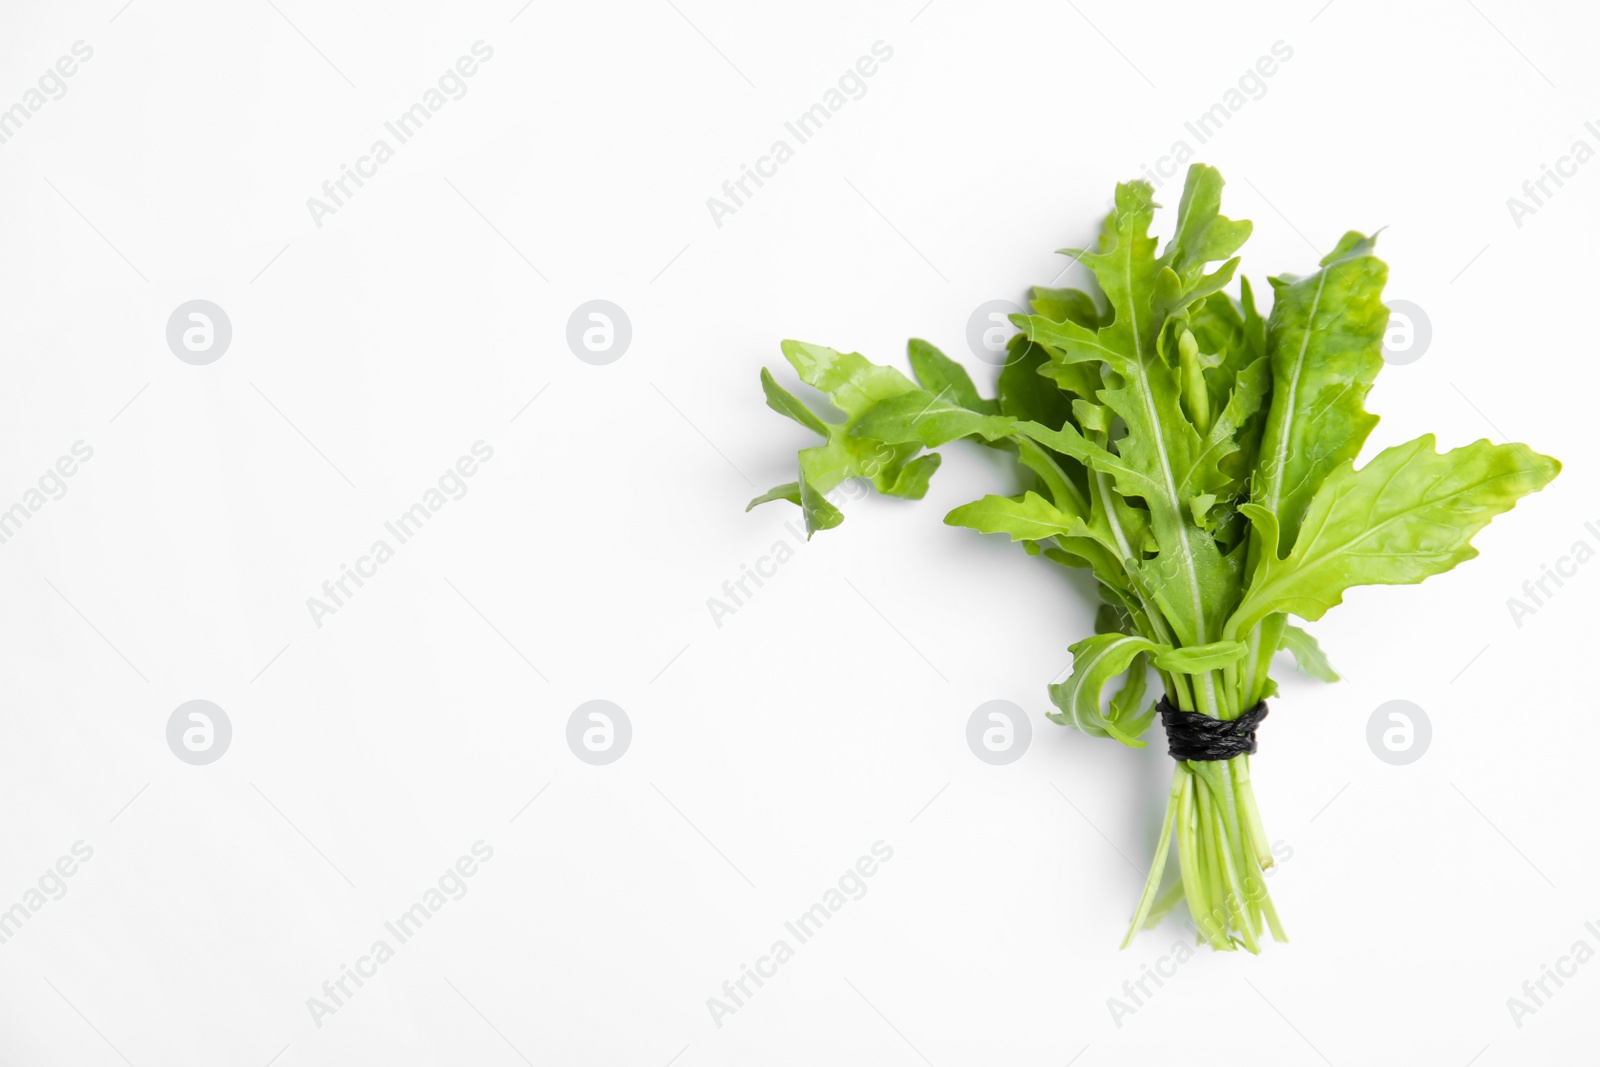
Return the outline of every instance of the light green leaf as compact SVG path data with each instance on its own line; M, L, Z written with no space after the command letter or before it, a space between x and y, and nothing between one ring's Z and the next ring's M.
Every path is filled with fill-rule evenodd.
M1019 499L992 495L954 509L944 518L947 525L970 528L983 533L1006 533L1013 541L1030 540L1036 541L1059 536L1087 536L1087 528L1082 517L1064 513L1037 493L1029 492Z
M1298 534L1304 512L1326 477L1339 465L1355 459L1378 418L1364 409L1364 400L1382 364L1382 340L1389 316L1381 297L1388 269L1371 251L1375 240L1351 231L1323 261L1321 270L1303 279L1274 279L1275 301L1267 326L1267 342L1272 367L1273 393L1252 485L1250 501L1275 513L1282 541L1276 546L1278 555L1288 551Z
M763 367L760 373L762 387L769 407L807 428L825 437L829 434L828 425L801 401L779 385L768 370Z
M845 423L828 422L780 386L765 369L761 374L763 390L770 407L826 437L824 443L799 452L800 478L752 501L752 505L782 498L799 504L804 513L808 535L841 524L843 514L825 496L848 479L867 478L879 493L913 499L926 495L930 476L941 464L938 454L919 455L923 448L916 441L886 442L853 431L863 415L885 400L909 393L923 393L897 370L872 364L862 356L795 341L785 341L783 351L803 381L827 394L834 406L847 415Z
M912 339L908 345L908 353L914 375L924 389L937 395L946 396L962 407L984 414L993 415L999 412L995 401L981 398L968 373L961 365L952 360L931 344L919 339Z
M1050 452L1028 437L1016 437L1015 441L1020 462L1039 477L1057 507L1070 513L1087 518L1090 510L1089 505L1078 488L1052 456Z
M1164 649L1154 657L1154 665L1158 668L1174 672L1191 674L1220 669L1238 661L1247 648L1242 641L1226 640L1208 643L1207 645Z
M1300 671L1312 678L1329 683L1340 681L1340 677L1334 670L1314 637L1303 629L1292 625L1286 625L1280 640L1279 649L1290 651Z
M978 436L989 442L1010 435L1015 420L1008 416L986 415L970 410L949 399L921 390L914 390L888 398L872 407L853 424L852 434L896 444L918 443L931 448L965 436Z
M827 394L834 405L853 419L883 399L914 390L916 386L897 370L871 363L858 353L842 353L830 348L787 339L781 345L783 353L805 383Z
M1099 311L1090 295L1079 290L1068 288L1060 289L1045 287L1033 287L1030 296L1030 303L1033 313L1057 322L1071 321L1090 328L1099 326Z
M808 538L817 531L838 526L843 520L843 514L817 490L810 481L802 480L800 484L800 502L802 507ZM802 452L802 465L805 456Z
M1207 258L1243 240L1249 226L1215 215L1221 179L1211 167L1190 168L1181 210L1180 231L1158 262L1148 230L1153 216L1150 187L1142 181L1119 185L1115 205L1103 228L1099 250L1079 257L1098 279L1113 312L1110 323L1095 330L1072 322L1055 323L1041 316L1016 316L1012 319L1030 339L1047 347L1054 364L1101 363L1117 380L1094 396L1121 419L1126 431L1115 443L1115 456L1098 446L1066 453L1113 478L1117 493L1144 501L1159 555L1137 565L1181 644L1204 644L1218 632L1230 601L1231 571L1214 540L1194 523L1189 502L1213 489L1218 479L1200 434L1182 410L1180 372L1162 357L1159 341L1170 317L1183 314L1189 301L1201 299L1233 271L1231 262L1210 277L1203 274ZM1017 430L1052 447L1056 446L1019 423Z
M1029 492L1018 498L990 495L952 510L944 519L947 525L973 529L986 534L1006 534L1014 541L1032 542L1053 540L1060 549L1045 551L1052 559L1070 566L1079 564L1089 566L1104 585L1115 595L1125 598L1129 587L1128 575L1116 546L1106 541L1102 534L1088 526L1083 517L1063 512L1037 493Z
M1106 407L1080 399L1073 399L1072 404L1073 415L1080 429L1086 432L1105 434L1110 433L1109 417Z
M746 509L746 512L761 504L778 500L785 500L797 505L802 505L802 496L799 482L791 482L780 485L750 501Z
M1288 612L1312 622L1341 600L1345 589L1362 584L1411 584L1442 572L1477 555L1469 540L1496 515L1510 509L1523 496L1542 488L1559 472L1560 464L1519 444L1496 445L1484 440L1441 454L1434 452L1435 437L1428 435L1384 451L1358 471L1348 460L1329 475L1309 506L1292 551L1283 559L1268 551L1258 563L1245 598L1229 622L1225 636L1239 635L1273 612ZM1266 545L1279 543L1275 513L1258 504L1242 506Z
M1141 654L1135 656L1125 674L1123 686L1112 698L1108 711L1108 718L1117 725L1118 730L1128 736L1139 738L1156 716L1156 701L1144 706L1144 696L1148 685L1147 657Z
M927 492L931 477L942 464L942 456L938 453L927 453L918 456L900 467L893 480L887 487L878 486L880 493L906 499L921 499Z
M1160 265L1171 269L1179 278L1190 282L1201 274L1206 263L1230 259L1252 233L1252 223L1246 220L1234 221L1219 214L1224 180L1215 168L1199 164L1191 164L1180 201L1174 235L1161 256Z
M1049 690L1052 701L1061 711L1048 716L1052 721L1073 726L1092 736L1110 736L1131 747L1145 747L1130 730L1133 724L1125 722L1120 726L1101 711L1102 693L1111 679L1127 671L1135 658L1141 654L1159 652L1164 647L1144 638L1123 634L1109 633L1087 638L1069 647L1073 657L1072 673L1066 682L1050 685Z

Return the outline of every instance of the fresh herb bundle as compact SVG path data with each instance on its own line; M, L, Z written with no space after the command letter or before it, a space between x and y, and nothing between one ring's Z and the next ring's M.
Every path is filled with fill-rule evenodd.
M1272 277L1272 308L1264 318L1244 278L1237 298L1226 294L1252 224L1219 215L1222 180L1216 169L1194 164L1188 173L1171 239L1158 255L1151 186L1140 180L1119 185L1096 251L1065 250L1093 272L1101 294L1036 287L1030 315L1018 315L994 400L980 396L966 370L924 341L909 342L914 381L858 355L789 340L781 347L802 381L825 394L846 421L827 422L762 370L767 405L825 438L799 453L799 478L752 501L789 500L803 509L808 535L843 521L824 495L847 479L866 477L881 494L921 499L941 457L925 450L965 437L1014 454L1029 488L1019 496L990 495L951 511L945 523L1008 536L1042 561L1092 570L1103 596L1094 635L1071 646L1073 674L1049 689L1058 722L1138 748L1159 707L1145 695L1149 668L1161 677L1163 718L1228 732L1216 723L1257 715L1276 687L1268 672L1275 652L1286 648L1312 677L1337 680L1314 639L1287 618L1316 621L1355 584L1413 584L1477 555L1469 540L1494 517L1552 480L1560 464L1525 447L1480 441L1439 454L1431 435L1383 450L1358 470L1354 462L1377 419L1363 404L1383 360L1385 264L1373 254L1374 238L1349 232L1308 277ZM1126 940L1185 899L1201 937L1216 948L1257 950L1265 928L1285 939L1261 873L1274 862L1253 793L1246 754L1178 760L1153 863ZM1166 893L1159 890L1174 835L1180 876Z

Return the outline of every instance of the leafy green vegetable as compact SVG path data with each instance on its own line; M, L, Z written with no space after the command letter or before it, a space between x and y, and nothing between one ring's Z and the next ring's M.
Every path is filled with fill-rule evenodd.
M1301 628L1286 624L1279 642L1279 649L1290 651L1299 670L1312 678L1329 683L1340 680L1314 637Z
M865 477L883 494L921 498L940 457L928 450L965 437L1015 456L1019 483L1015 495L989 495L949 512L945 524L1007 537L1046 562L1090 569L1102 593L1094 634L1073 644L1071 676L1048 688L1058 722L1138 748L1158 708L1145 692L1153 668L1173 709L1232 721L1278 690L1270 674L1274 652L1289 650L1304 673L1330 683L1338 679L1314 638L1287 619L1319 620L1352 586L1416 583L1475 556L1470 539L1492 519L1556 477L1560 464L1525 447L1480 441L1440 453L1429 434L1355 464L1377 420L1364 403L1383 361L1385 264L1374 255L1375 237L1348 232L1308 276L1271 278L1272 308L1258 312L1255 289L1241 277L1237 297L1228 294L1251 224L1221 215L1222 178L1212 167L1190 167L1170 240L1158 252L1151 187L1140 181L1120 184L1095 250L1066 250L1094 274L1099 293L1037 287L1012 339L993 399L983 397L964 368L924 340L909 343L914 381L856 355L788 340L782 350L803 381L826 395L847 421L830 423L761 372L768 405L825 439L799 454L799 477L752 501L788 500L803 507L809 532L837 525L844 517L821 496L848 478ZM1154 863L1126 939L1184 899L1203 939L1218 949L1257 949L1263 932L1285 939L1261 874L1273 861L1251 784L1248 754L1227 761L1178 760ZM1172 841L1177 840L1179 877L1166 892L1159 891Z

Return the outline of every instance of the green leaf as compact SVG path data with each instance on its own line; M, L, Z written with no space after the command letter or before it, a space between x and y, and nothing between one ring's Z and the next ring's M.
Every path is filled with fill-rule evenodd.
M1306 631L1293 625L1285 625L1279 644L1280 649L1290 651L1300 671L1312 678L1329 683L1340 681L1340 677L1334 670L1314 637Z
M986 415L962 406L951 399L921 390L913 390L892 396L876 404L859 417L852 426L851 434L895 444L918 443L931 448L965 436L979 436L988 442L1010 435L1015 420L1008 416Z
M1331 472L1344 463L1353 462L1378 419L1364 409L1364 400L1382 364L1382 340L1389 316L1381 301L1388 268L1372 252L1376 240L1351 230L1321 262L1319 271L1306 278L1273 278L1274 306L1264 327L1247 312L1247 337L1262 330L1273 375L1271 406L1258 432L1254 423L1243 437L1259 436L1250 492L1251 503L1273 512L1278 539L1264 542L1260 524L1252 523L1249 551L1252 573L1264 555L1281 556L1294 544L1308 506ZM1267 619L1259 631L1250 632L1251 656L1243 676L1242 702L1253 703L1270 683L1265 675L1285 620Z
M917 500L926 494L930 478L941 462L937 454L919 455L922 446L914 441L887 442L854 432L863 415L888 399L909 393L924 394L897 370L872 364L860 355L795 341L785 341L782 350L803 381L827 394L833 405L848 416L844 423L827 422L779 385L765 369L760 377L769 406L827 438L822 444L799 452L800 479L757 498L751 505L781 498L801 505L809 534L841 524L844 515L825 496L848 479L867 478L880 493Z
M801 502L808 538L819 530L837 527L843 520L843 514L833 505L808 481L802 480L800 484Z
M846 424L830 424L830 438L823 444L799 452L801 482L813 486L817 492L825 494L851 478L868 477L881 492L893 484L906 460L921 449L915 448L898 448L882 441L849 435Z
M1378 418L1364 409L1364 400L1382 364L1382 339L1390 317L1381 300L1388 267L1371 252L1375 239L1348 232L1314 275L1300 279L1274 279L1275 301L1267 326L1267 343L1272 366L1273 392L1251 490L1251 501L1275 513L1281 540L1275 547L1280 555L1294 543L1307 507L1325 479L1337 466L1355 459Z
M1239 303L1243 318L1246 358L1251 361L1266 354L1266 321L1256 309L1252 286L1247 278L1241 277L1241 295Z
M937 471L943 459L939 453L927 453L917 457L901 466L892 483L886 488L880 487L880 491L887 495L908 499L921 499L927 492L932 474Z
M1126 632L1132 625L1131 617L1121 602L1105 596L1103 590L1103 600L1097 611L1095 621L1095 634Z
M1159 555L1137 564L1152 595L1182 645L1204 644L1218 632L1234 596L1234 579L1214 539L1194 523L1190 503L1222 481L1199 433L1182 410L1180 372L1164 359L1159 345L1169 318L1184 313L1189 302L1202 299L1233 271L1231 261L1212 275L1203 274L1207 260L1243 240L1249 226L1216 215L1221 179L1211 167L1190 168L1181 210L1179 231L1159 262L1148 229L1153 216L1150 187L1142 181L1119 185L1114 209L1103 228L1099 251L1078 257L1094 273L1108 299L1113 318L1097 330L1072 322L1053 322L1039 315L1012 318L1028 338L1047 347L1055 366L1099 362L1116 380L1094 396L1122 420L1126 433L1115 442L1115 457L1098 445L1066 453L1113 478L1116 491L1125 498L1138 498L1146 506ZM1066 451L1019 423L1017 430L1059 451Z
M1157 715L1157 702L1153 700L1146 703L1145 696L1148 682L1147 655L1141 654L1134 657L1123 677L1123 685L1112 698L1108 710L1108 718L1115 728L1112 737L1140 739Z
M1265 402L1272 383L1270 368L1265 359L1259 359L1240 371L1226 403L1216 417L1188 469L1182 472L1180 483L1195 490L1207 490L1196 494L1230 499L1244 488L1244 470L1241 464L1231 462L1238 453L1250 446L1250 440L1244 433Z
M947 525L973 529L986 534L1007 534L1012 541L1033 542L1053 540L1060 549L1044 554L1066 565L1087 565L1112 594L1125 599L1130 586L1126 569L1116 546L1106 540L1102 533L1088 526L1083 517L1063 512L1037 493L1029 492L1018 498L990 495L952 510L944 519Z
M1073 399L1072 404L1073 416L1081 430L1100 434L1108 434L1111 430L1109 413L1105 407L1079 399Z
M1155 717L1156 711L1156 702L1152 701L1141 711L1148 682L1146 656L1142 654L1135 656L1125 674L1124 684L1112 699L1108 711L1108 718L1117 725L1118 730L1127 736L1138 738L1143 734Z
M1020 462L1037 476L1048 491L1055 505L1071 514L1087 518L1090 512L1089 503L1048 450L1026 437L1015 437Z
M1161 266L1171 269L1179 278L1189 283L1200 276L1206 263L1229 259L1245 243L1252 231L1252 222L1227 219L1219 213L1224 182L1218 170L1198 163L1190 166L1180 201L1175 232L1160 260Z
M1002 414L1037 422L1053 429L1063 426L1071 416L1070 398L1061 391L1065 386L1040 373L1052 366L1049 354L1041 347L1019 333L1008 342L1008 362L1001 370L998 382L998 409ZM1094 367L1077 368L1083 380L1077 384L1085 388L1098 389L1100 372Z
M1220 669L1237 662L1246 650L1245 643L1235 640L1211 642L1207 645L1165 649L1154 657L1154 666L1164 670L1191 674Z
M1519 444L1496 445L1484 440L1441 454L1436 453L1432 434L1385 450L1359 471L1348 461L1333 471L1311 502L1291 552L1283 559L1268 551L1259 562L1243 601L1229 622L1225 636L1241 634L1273 612L1288 612L1313 622L1342 600L1344 590L1360 584L1413 584L1477 555L1469 540L1496 515L1510 509L1523 496L1542 488L1559 472L1560 464ZM1247 504L1242 507L1267 545L1278 544L1277 515L1261 505Z
M944 519L947 525L970 528L983 533L1006 533L1014 541L1031 540L1036 541L1059 536L1087 536L1087 528L1082 517L1064 513L1037 493L1029 492L1018 498L990 495L952 510Z
M801 401L779 385L767 369L763 367L760 373L762 387L769 407L799 424L825 437L829 434L828 425Z
M785 500L797 505L802 505L802 496L799 482L790 482L778 486L755 498L747 505L746 512L761 504L778 500Z
M1140 496L1156 490L1157 486L1145 478L1143 474L1122 461L1119 456L1088 440L1069 423L1056 430L1031 422L1016 422L1013 428L1015 434L1031 439L1094 470L1110 475L1118 480L1124 496Z
M1091 736L1110 736L1131 747L1145 747L1136 734L1129 732L1133 724L1124 721L1121 728L1101 710L1102 693L1111 679L1127 671L1136 657L1143 653L1157 653L1164 647L1144 638L1122 634L1111 633L1097 635L1075 643L1069 649L1073 657L1072 673L1066 682L1050 685L1049 690L1052 701L1061 711L1048 716L1052 721L1075 727Z
M941 396L947 396L957 404L970 410L991 415L999 413L996 401L981 398L968 373L961 365L950 359L932 344L919 339L912 339L908 345L908 353L914 376L924 389Z
M1057 322L1071 321L1092 328L1099 325L1100 313L1091 295L1072 288L1059 289L1046 287L1033 287L1030 294L1030 306L1034 314L1040 315Z
M883 399L914 390L915 385L897 370L871 363L858 353L842 353L830 348L787 339L781 345L783 353L805 383L827 394L834 405L853 419Z

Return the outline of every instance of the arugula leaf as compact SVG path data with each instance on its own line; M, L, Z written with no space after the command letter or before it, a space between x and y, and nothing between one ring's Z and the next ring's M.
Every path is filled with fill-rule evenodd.
M897 370L871 363L858 353L843 353L827 347L787 339L782 344L782 351L803 382L827 394L834 406L854 420L881 400L913 390L917 387Z
M1002 414L1039 423L1057 430L1069 421L1072 413L1072 399L1063 391L1067 386L1043 375L1043 371L1054 367L1045 348L1018 334L1008 342L1008 362L1001 370L998 382L998 408ZM1084 367L1081 372L1084 379L1081 388L1093 390L1099 387L1098 372ZM1088 381L1091 371L1095 375L1092 385Z
M768 407L790 418L800 425L824 436L829 434L827 424L799 399L781 387L766 368L761 369L761 383Z
M1033 541L1054 540L1065 554L1090 566L1104 584L1120 590L1127 589L1127 578L1114 546L1106 544L1085 522L1082 516L1065 513L1036 493L1028 492L1018 499L991 495L952 510L944 519L947 525L971 528L983 533L1003 533L1009 535L1012 541Z
M1057 322L1071 321L1089 328L1100 326L1100 313L1092 296L1077 289L1065 288L1033 287L1030 296L1030 306L1035 313Z
M1090 506L1078 485L1073 481L1051 453L1028 437L1014 437L1014 442L1017 448L1019 461L1037 476L1058 508L1067 509L1071 515L1087 516L1090 511Z
M883 494L918 500L926 494L930 478L941 462L937 453L918 455L922 446L912 442L887 442L854 433L855 424L880 402L920 390L899 371L873 364L860 355L795 341L785 341L782 350L803 381L827 394L832 404L847 415L846 423L827 422L778 384L764 369L761 382L768 406L827 438L824 444L799 452L799 480L781 485L751 501L746 510L775 499L796 502L802 507L808 535L841 524L844 515L825 496L849 478L866 477Z
M995 401L981 398L967 371L928 342L913 338L908 345L908 355L917 381L924 389L941 396L947 395L957 404L969 410L989 415L998 414L998 406Z
M1512 508L1520 497L1544 487L1560 470L1560 463L1519 445L1495 445L1483 440L1439 455L1431 434L1383 451L1359 471L1348 461L1330 473L1309 506L1291 552L1281 560L1271 551L1261 557L1243 600L1226 628L1230 636L1246 631L1272 612L1288 612L1313 622L1342 600L1344 590L1360 584L1413 584L1478 555L1469 540L1496 515ZM1278 544L1277 515L1262 505L1251 503L1242 507L1267 545Z
M1322 681L1332 683L1340 680L1314 637L1306 631L1293 625L1285 625L1278 649L1290 651L1299 670L1310 677Z
M853 434L895 444L918 443L931 448L965 436L979 436L989 441L1008 436L1016 420L1008 416L982 414L965 407L947 397L917 389L899 394L879 402L856 420L852 427Z
M1365 397L1383 364L1381 347L1389 316L1381 300L1388 267L1372 253L1376 239L1351 230L1319 264L1320 270L1306 278L1271 278L1275 302L1265 326L1265 341L1272 364L1274 396L1260 436L1249 500L1275 513L1280 539L1269 547L1258 532L1251 537L1250 554L1253 562L1269 551L1287 553L1298 533L1307 506L1330 473L1341 463L1354 460L1378 418L1364 409ZM1245 702L1253 702L1266 694L1268 666L1288 620L1268 617L1250 637L1251 652L1242 676Z
M1273 512L1279 528L1278 552L1286 552L1298 534L1303 514L1326 477L1342 463L1354 460L1378 419L1364 409L1364 400L1382 364L1382 340L1390 316L1381 299L1388 268L1371 253L1375 240L1352 231L1321 262L1321 269L1305 279L1272 278L1276 298L1267 328L1275 391L1269 411L1251 493L1252 502Z
M1035 541L1062 536L1070 537L1088 536L1083 517L1064 513L1035 492L1029 492L1018 498L988 495L977 501L958 507L947 514L944 521L947 525L971 528L983 533L1006 533L1015 541L1031 540Z
M746 507L746 512L761 504L779 500L784 500L797 505L802 505L802 496L799 482L791 482L782 484L755 498Z
M1123 718L1119 721L1101 712L1102 693L1112 679L1128 671L1139 654L1159 652L1162 647L1144 638L1118 633L1107 633L1084 639L1069 647L1073 660L1072 674L1066 682L1053 684L1048 688L1052 701L1061 711L1047 715L1052 721L1073 726L1091 736L1112 737L1129 747L1142 748L1145 744L1138 739L1153 717ZM1113 714L1129 715L1127 701L1120 708L1113 706Z

